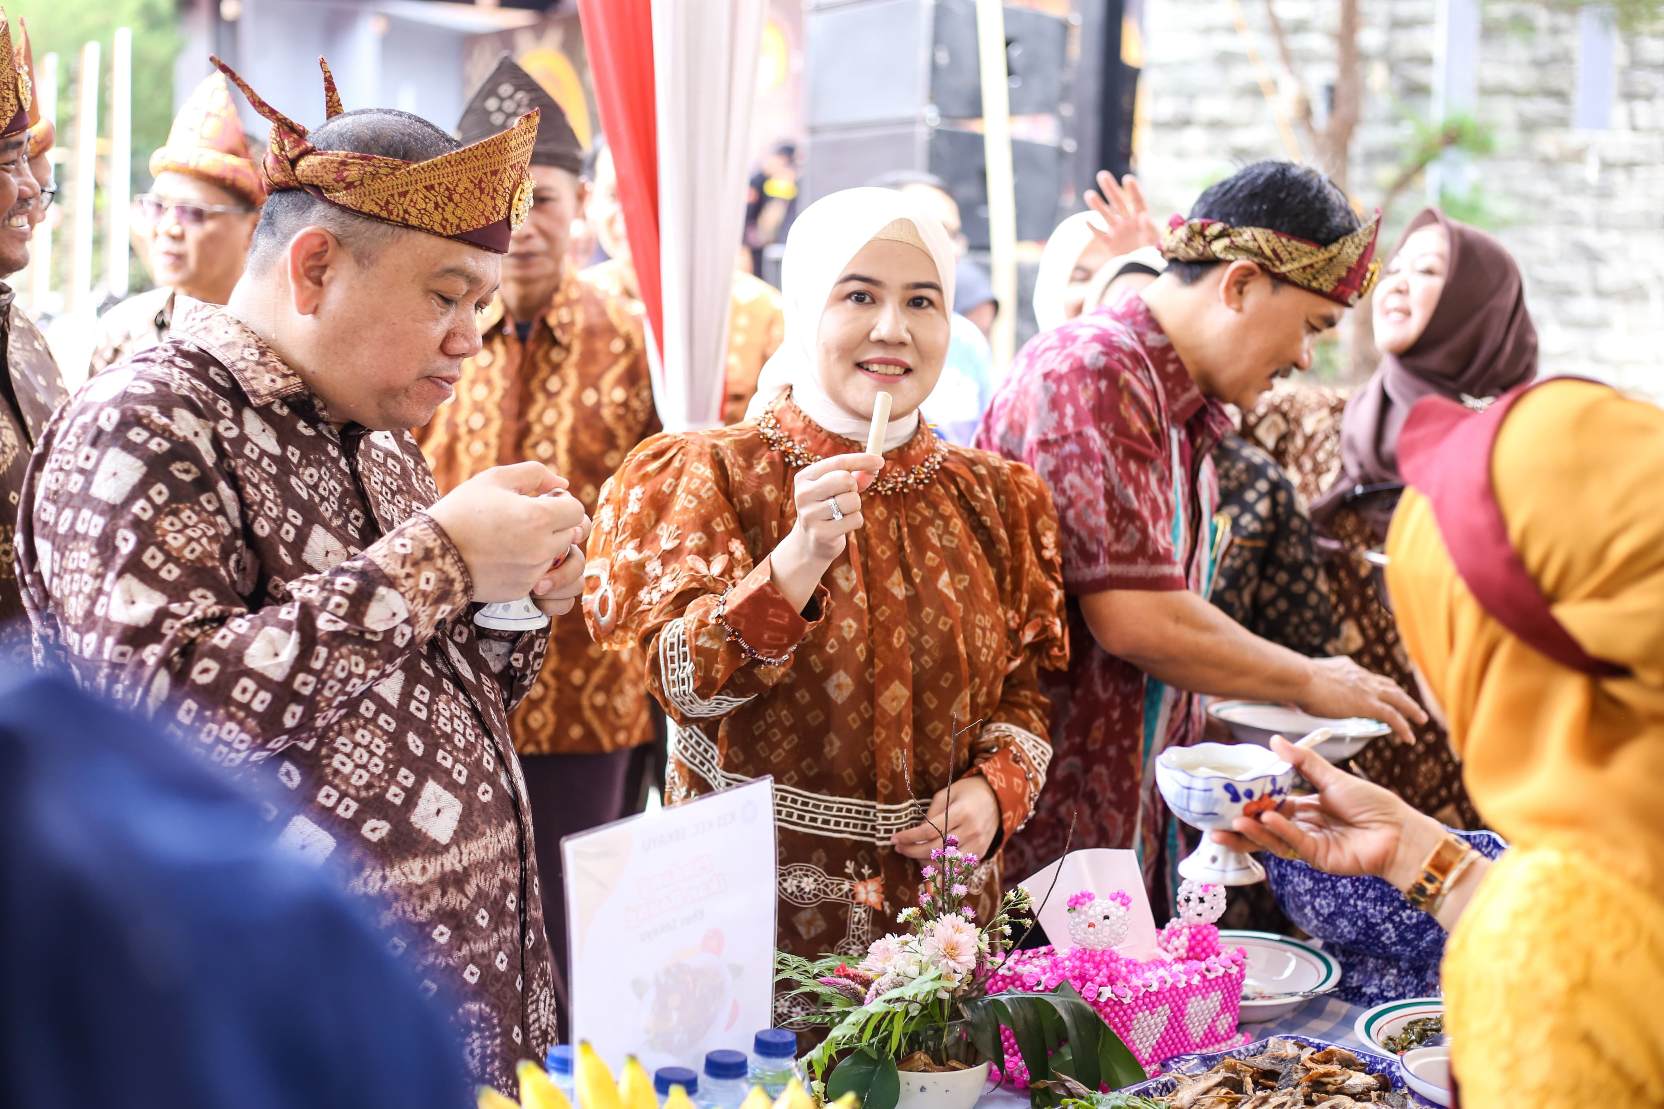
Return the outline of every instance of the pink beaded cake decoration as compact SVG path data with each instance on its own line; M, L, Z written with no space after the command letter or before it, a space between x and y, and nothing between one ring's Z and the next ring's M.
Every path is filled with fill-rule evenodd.
M1247 1042L1237 1028L1247 959L1242 947L1222 950L1217 922L1225 908L1225 891L1220 885L1185 882L1178 896L1179 915L1158 934L1159 958L1135 959L1116 950L1129 934L1131 898L1119 889L1102 898L1086 889L1068 899L1069 950L1051 946L1012 952L990 980L988 993L1027 991L1048 992L1067 981L1102 1017L1151 1074L1166 1060L1180 1054L1219 1051ZM1003 1083L1024 1090L1030 1080L1012 1035L1005 1030Z

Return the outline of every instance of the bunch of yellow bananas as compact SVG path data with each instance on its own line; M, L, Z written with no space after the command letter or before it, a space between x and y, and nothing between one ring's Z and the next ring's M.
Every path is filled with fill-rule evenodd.
M673 1086L661 1107L650 1076L633 1055L626 1060L621 1083L616 1082L609 1067L588 1042L579 1043L576 1061L576 1087L580 1109L696 1109L681 1085ZM522 1060L517 1067L520 1097L518 1103L489 1087L481 1087L477 1095L477 1109L574 1109L570 1102L542 1068L530 1060ZM771 1100L762 1088L754 1087L740 1109L819 1109L814 1098L794 1079L777 1099ZM859 1109L858 1099L851 1093L832 1103L832 1109Z

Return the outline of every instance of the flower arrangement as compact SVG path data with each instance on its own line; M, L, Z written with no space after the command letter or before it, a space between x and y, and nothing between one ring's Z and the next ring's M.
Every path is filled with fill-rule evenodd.
M1004 1060L1002 1030L1010 1029L1028 1066L1032 1098L1038 1106L1058 1096L1047 1083L1055 1075L1066 1075L1088 1089L1141 1081L1145 1074L1130 1051L1067 983L1051 993L988 993L989 982L1004 961L1019 927L1032 925L1035 906L1022 888L1006 893L991 919L979 923L969 902L970 878L980 861L948 834L921 872L922 884L917 906L902 909L896 921L904 930L876 939L857 963L831 956L811 961L783 953L777 956L778 980L812 1003L804 1022L828 1029L824 1039L805 1060L818 1092L828 1099L855 1092L865 1109L894 1109L900 1094L900 1072L960 1071Z

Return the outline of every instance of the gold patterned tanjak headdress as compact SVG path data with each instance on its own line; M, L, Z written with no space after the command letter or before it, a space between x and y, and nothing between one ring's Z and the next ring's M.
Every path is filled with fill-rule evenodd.
M42 118L40 98L35 95L35 84L32 51L26 20L20 15L16 49L17 66L21 76L23 86L28 90L27 119L27 156L32 159L39 157L51 149L55 141L55 127L52 121Z
M319 150L308 140L308 131L269 106L225 62L210 59L243 93L255 111L273 125L262 168L268 193L299 189L353 213L477 246L496 253L506 253L511 235L530 211L533 188L528 167L537 132L538 112L530 111L502 133L426 161L414 162L358 152ZM321 57L327 120L344 111L328 64Z
M26 132L30 124L29 113L33 100L29 71L20 61L19 54L14 48L8 20L0 8L0 138L6 138Z
M1349 308L1370 291L1378 276L1381 263L1374 257L1380 221L1379 211L1353 232L1326 246L1269 229L1254 227L1234 227L1220 221L1173 216L1161 248L1167 260L1205 263L1244 260L1254 262L1277 277Z
M183 104L171 127L166 144L153 153L148 164L153 177L168 172L182 173L227 188L257 208L265 199L265 191L259 167L255 164L233 100L230 86L222 73L214 72L203 79Z

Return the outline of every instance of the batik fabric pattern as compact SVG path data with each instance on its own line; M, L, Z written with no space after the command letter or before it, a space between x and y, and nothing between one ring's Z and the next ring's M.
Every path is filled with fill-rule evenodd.
M757 424L651 439L635 451L603 495L587 566L586 616L597 639L614 648L641 648L650 686L673 722L667 796L672 803L766 774L774 777L779 854L779 946L805 956L834 951L855 954L894 927L895 914L916 901L920 865L889 848L891 835L921 823L936 792L970 774L982 774L998 798L1003 841L1029 820L1050 763L1048 714L1038 674L1067 664L1056 520L1044 486L1032 472L991 455L942 443L926 428L886 456L886 470L863 497L864 522L800 614L773 585L766 557L794 526L793 480L807 460L860 450L811 422L785 395ZM1001 889L997 848L977 873L972 899L978 912L991 912Z
M1373 289L1382 265L1375 257L1381 215L1378 211L1357 229L1326 246L1270 229L1258 227L1236 227L1217 220L1202 218L1188 220L1173 215L1162 244L1162 254L1170 261L1210 263L1244 260L1254 262L1276 277L1349 308Z
M729 323L722 422L727 426L741 422L756 390L763 367L783 342L784 334L784 311L779 291L765 281L737 270L733 276ZM610 259L582 271L601 287L615 294L633 299L638 297L628 263Z
M6 353L4 370L10 383L0 404L0 490L4 497L0 522L0 660L17 665L27 665L31 656L27 619L16 571L15 548L16 524L29 457L49 418L66 396L58 367L39 330L15 301L15 294L10 287L0 282L0 348Z
M1219 608L1256 635L1312 658L1333 655L1338 632L1328 584L1316 551L1312 523L1291 479L1268 455L1233 433L1214 452L1221 498L1220 511L1231 524L1230 543L1221 560L1212 600Z
M1174 849L1167 810L1154 785L1154 760L1163 748L1195 742L1203 731L1200 699L1156 681L1097 644L1081 612L1078 597L1110 590L1190 590L1207 597L1219 548L1214 520L1218 499L1212 450L1232 426L1221 404L1204 398L1141 298L1128 297L1033 338L1019 353L978 432L977 444L1033 466L1051 487L1061 525L1064 583L1069 595L1071 662L1067 675L1048 676L1055 754L1050 783L1032 823L1006 848L1014 875L1027 875L1058 858L1066 848L1137 848L1153 897L1165 898L1164 860Z
M523 342L499 304L483 322L483 348L464 364L455 397L440 408L431 424L417 434L443 492L489 467L531 460L545 463L570 482L570 491L593 517L603 484L622 464L629 451L660 428L653 401L639 305L607 294L581 274L569 275ZM606 652L593 642L580 617L553 621L547 665L511 721L517 751L529 755L604 753L639 746L655 738L642 661L626 652Z
M1337 626L1336 653L1348 655L1364 668L1392 679L1409 695L1421 701L1420 690L1381 585L1379 570L1365 559L1365 552L1382 549L1395 497L1388 495L1375 497L1372 503L1341 504L1319 526L1316 546ZM1243 420L1243 436L1262 449L1289 474L1301 496L1310 504L1342 479L1340 436L1346 395L1328 388L1282 386L1268 394ZM1348 768L1400 795L1411 806L1456 829L1479 829L1484 826L1462 782L1461 766L1450 747L1446 733L1430 715L1426 723L1411 726L1417 740L1410 747L1391 739L1374 742L1354 757Z
M510 1091L518 1058L540 1059L556 1037L551 977L524 785L508 739L507 709L529 685L543 659L543 634L485 639L471 624L472 581L459 552L425 509L436 499L431 475L411 436L332 422L297 374L227 311L191 317L179 336L90 381L49 425L27 475L18 559L38 654L70 669L84 687L154 719L207 759L267 790L279 844L340 869L352 892L374 899L389 947L451 1012L474 1080Z
M170 333L176 298L175 291L164 286L141 293L135 294L112 306L99 318L97 326L98 333L88 367L89 378L131 357L164 341Z
M308 139L308 130L267 104L235 71L215 57L210 60L242 92L256 113L273 125L261 166L267 192L306 190L341 208L388 223L470 243L497 253L506 253L512 231L523 223L531 208L533 188L528 168L537 133L538 113L534 110L497 135L418 163L349 151L318 150ZM323 76L326 120L342 114L343 107L327 65L320 59Z

